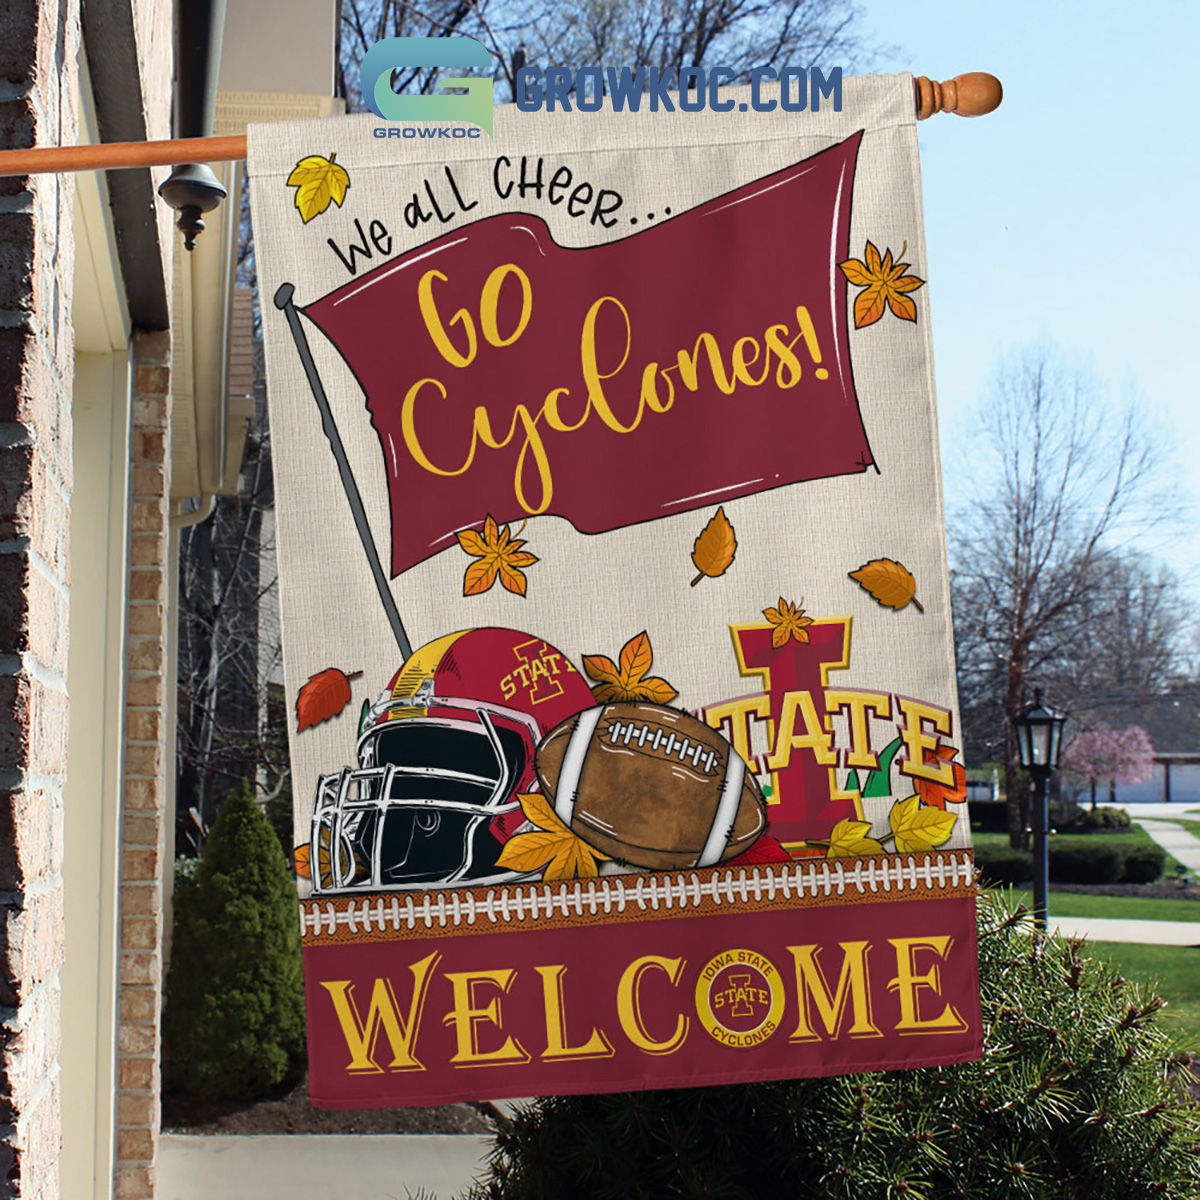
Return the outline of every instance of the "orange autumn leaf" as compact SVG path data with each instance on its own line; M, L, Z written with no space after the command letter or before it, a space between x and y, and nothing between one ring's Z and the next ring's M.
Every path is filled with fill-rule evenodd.
M584 655L582 661L586 672L596 683L591 690L598 703L615 703L643 701L666 705L679 693L662 677L645 677L652 665L653 655L650 640L645 630L627 642L620 652L620 666L605 655Z
M310 847L307 843L295 848L293 857L296 874L301 877L307 879L311 877L310 856Z
M544 881L554 881L597 877L599 860L605 860L609 857L590 846L569 829L553 810L547 797L538 793L518 795L525 817L538 829L516 834L505 843L497 862L503 868L523 873L530 873L545 868L542 877Z
M806 627L813 624L813 620L804 616L804 609L779 597L778 607L770 607L763 610L763 614L774 628L772 632L772 646L777 649L785 645L789 639L802 643L808 643L810 639Z
M508 525L500 528L494 518L488 513L481 532L469 529L460 531L456 535L462 550L478 560L468 565L464 575L463 596L479 594L490 590L498 578L505 589L517 595L526 596L527 582L523 569L539 561L535 555L521 549L526 543L522 540L513 538Z
M340 714L351 699L350 681L362 675L361 671L347 674L336 668L329 668L314 675L301 687L296 701L297 733Z
M915 595L916 585L914 577L901 563L887 558L870 560L856 571L849 573L849 577L855 580L881 605L897 610L904 608L910 601L922 614L925 610Z
M868 239L863 260L850 258L838 265L850 284L866 289L856 297L854 306L855 328L863 328L877 322L889 306L896 317L913 322L917 320L916 304L906 294L921 288L926 281L907 273L910 264L903 262L893 263L890 248L881 260L877 247ZM907 247L906 241L899 255L903 256Z
M700 573L690 582L693 587L704 577L717 578L725 573L734 560L737 547L735 532L724 512L721 506L693 543L692 561Z
M959 804L967 800L965 770L960 763L952 763L953 782L950 786L931 780L916 778L912 781L923 804L945 811L946 803ZM937 750L938 758L948 762L957 755L958 750L952 746L940 745Z

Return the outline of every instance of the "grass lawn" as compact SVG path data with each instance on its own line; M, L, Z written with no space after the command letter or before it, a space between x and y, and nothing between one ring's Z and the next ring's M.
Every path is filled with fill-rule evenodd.
M1179 825L1194 836L1200 837L1200 821L1194 820L1188 820L1173 818L1162 818L1168 820L1170 820Z
M1050 915L1086 918L1098 918L1200 922L1200 901L1132 897L1117 897L1094 894L1056 892L1051 885ZM1032 893L1014 888L1014 897L1032 909Z
M1050 845L1094 844L1098 840L1103 840L1104 844L1127 846L1134 845L1155 844L1146 832L1139 827L1135 826L1119 832L1082 834L1053 834ZM972 842L978 846L1007 847L1009 843L1008 833L995 833L972 831ZM1198 826L1198 836L1200 836L1200 826Z
M1088 946L1096 957L1111 960L1126 977L1140 983L1157 983L1159 992L1170 1002L1165 1017L1166 1027L1182 1036L1200 1040L1200 949L1195 948L1091 942Z

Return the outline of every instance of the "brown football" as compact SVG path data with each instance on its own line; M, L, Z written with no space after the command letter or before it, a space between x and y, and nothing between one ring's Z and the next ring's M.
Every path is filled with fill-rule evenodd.
M745 851L766 829L765 802L757 780L727 740L719 733L683 711L642 702L607 704L583 711L552 729L537 748L536 769L541 785L561 819L584 841L611 858L649 869L673 869L715 865Z

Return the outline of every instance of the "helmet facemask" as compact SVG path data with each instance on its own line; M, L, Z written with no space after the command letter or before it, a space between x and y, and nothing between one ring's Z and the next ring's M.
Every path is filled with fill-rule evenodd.
M312 827L313 894L500 882L517 877L496 865L503 841L523 821L516 793L532 784L534 751L539 732L535 721L520 711L480 702L434 697L430 687L407 702L421 707L400 707L389 694L365 714L358 746L359 767L319 778Z

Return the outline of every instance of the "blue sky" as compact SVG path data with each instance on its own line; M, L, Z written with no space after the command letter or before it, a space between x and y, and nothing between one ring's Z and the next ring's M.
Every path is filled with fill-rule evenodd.
M1193 280L1200 262L1200 147L1195 46L1200 42L1200 4L1160 0L1134 8L1124 4L1013 0L1000 4L927 0L905 4L867 2L863 27L877 40L895 48L876 63L876 70L908 70L943 80L968 70L987 70L1001 78L1006 96L998 112L974 121L941 114L921 126L921 150L937 381L948 504L965 498L966 480L947 448L961 449L971 413L1003 353L1046 337L1111 384L1115 395L1133 387L1149 420L1168 429L1187 524L1168 545L1160 535L1144 540L1144 548L1168 558L1200 591L1200 540L1191 532L1200 514L1200 334Z

